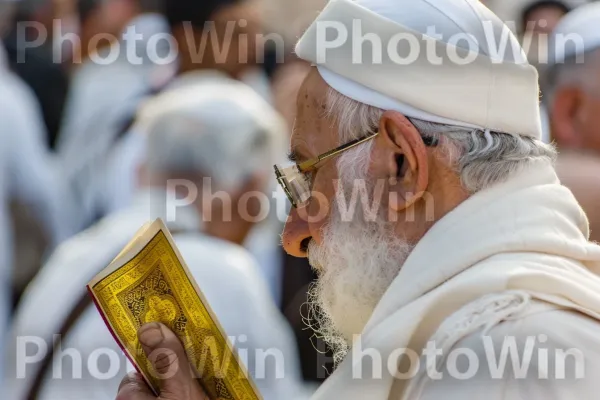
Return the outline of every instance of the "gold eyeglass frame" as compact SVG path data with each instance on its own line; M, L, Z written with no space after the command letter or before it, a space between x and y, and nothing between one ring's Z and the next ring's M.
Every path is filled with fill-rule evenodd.
M299 173L303 174L315 170L317 165L345 152L378 136L379 132L375 132L367 136L352 141L313 158L296 165ZM286 195L294 208L298 208L298 203L289 186L289 182L288 177L278 165L274 166L277 181L283 189Z

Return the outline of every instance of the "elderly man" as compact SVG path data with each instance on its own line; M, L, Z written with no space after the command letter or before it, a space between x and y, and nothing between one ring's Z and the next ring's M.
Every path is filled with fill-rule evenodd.
M11 335L11 348L6 366L9 373L9 399L111 399L120 379L114 380L120 371L125 371L125 360L104 324L85 292L85 284L115 256L145 222L161 216L174 234L178 247L228 335L237 338L248 351L248 368L265 399L304 398L304 387L300 380L293 340L290 330L272 300L255 262L244 249L234 244L242 241L256 220L244 218L245 214L258 215L254 202L240 200L248 191L265 192L265 160L273 160L273 143L278 140L283 123L270 107L253 91L235 80L205 82L168 91L144 106L135 127L147 136L147 149L139 183L140 187L132 206L122 212L114 213L60 247L30 287L18 312ZM268 360L266 371L260 370L255 358L256 349L278 349L283 356L275 364ZM44 353L43 347L52 345L53 335L60 335L62 341L54 352ZM39 356L24 359L22 351L30 352L37 347Z
M306 79L298 97L298 116L291 143L294 165L276 170L294 205L283 234L283 244L289 253L308 259L321 276L312 294L320 332L335 349L339 364L333 375L322 385L312 399L547 399L596 398L599 389L600 357L597 334L600 327L600 279L593 274L600 269L600 247L588 241L588 221L569 190L560 185L553 167L554 149L540 141L537 73L518 53L506 52L501 60L492 45L495 36L503 34L517 50L518 41L491 12L475 0L363 0L359 1L337 0L330 3L299 42L297 55L317 65ZM162 382L161 400L205 400L201 387L191 380L183 349L172 332L152 324L140 330L141 341L178 357L180 368L173 377ZM118 400L156 400L135 374L123 381ZM360 63L359 48L373 46ZM432 41L432 27L437 30L437 39Z

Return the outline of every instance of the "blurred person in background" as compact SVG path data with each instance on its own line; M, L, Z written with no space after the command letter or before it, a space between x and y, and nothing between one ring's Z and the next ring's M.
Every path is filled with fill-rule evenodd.
M107 88L108 83L117 85L127 74L115 70L103 80L96 76L93 81L98 90L83 103L73 94L71 104L90 104L94 113L71 112L67 109L66 129L61 136L65 140L64 151L60 153L65 161L65 168L73 184L76 196L81 202L81 226L85 226L102 216L128 204L127 192L120 192L110 184L120 177L109 174L116 169L111 164L115 158L121 163L128 163L131 156L121 148L128 147L127 135L137 109L142 100L173 85L185 85L201 73L223 74L245 82L270 101L270 85L264 70L257 65L260 59L256 52L257 35L261 32L261 23L250 0L214 0L201 2L192 0L174 0L165 2L163 9L168 24L167 29L175 40L167 46L168 55L178 55L176 61L160 68L161 73L149 74L155 79L141 90L126 90L133 95L127 99L115 99ZM98 97L110 97L110 109L98 108ZM140 76L126 80L119 85L131 87L132 83L140 80ZM212 23L212 33L204 33L204 26L207 22ZM81 124L69 123L68 115L73 115L73 120L81 121ZM130 57L125 57L126 70L134 70L128 63ZM153 71L160 66L150 61L149 68ZM154 35L144 35L147 41ZM89 82L92 78L86 78L84 82ZM175 72L177 78L171 79ZM124 0L105 0L110 1L128 1Z
M562 18L572 9L584 3L583 1L553 0L539 0L526 3L521 15L520 26L522 32L526 34L530 32L538 35L542 34L549 35L554 29Z
M50 248L64 240L71 232L66 215L69 205L68 194L61 183L56 162L45 145L45 131L38 104L30 88L15 74L10 70L5 50L0 41L0 144L0 220L0 337L4 334L4 327L8 319L10 307L13 278L13 269L18 270L23 266L14 264L13 237L13 225L10 219L9 204L13 201L17 201L33 215L40 226ZM0 0L0 27L7 27L6 19L14 9L12 4Z
M523 14L523 24L525 28L530 21L537 21L535 28L541 33L550 34L565 15L572 10L590 1L586 0L581 0L577 1L573 0L565 0L561 1L557 0L542 0L527 7ZM544 24L540 23L545 20Z
M282 123L270 107L248 87L231 79L205 81L171 90L153 99L143 107L136 122L136 130L147 136L147 150L140 170L138 191L132 206L107 217L61 246L30 287L16 318L11 337L11 350L6 364L9 375L10 399L66 399L107 400L113 398L125 364L121 356L121 367L111 380L99 380L84 371L83 379L72 379L71 364L64 355L64 362L52 364L52 357L27 366L26 379L15 379L16 337L36 336L51 344L53 334L62 334L62 349L74 348L87 360L93 350L109 348L120 354L118 347L85 292L85 284L111 261L145 222L160 217L166 222L189 268L229 336L247 335L248 341L240 345L249 350L249 370L265 400L302 399L305 395L297 364L297 355L291 332L268 294L268 290L255 262L240 246L256 222L243 215L256 216L264 205L243 200L247 193L263 193L266 189L265 177L270 171L265 160L273 160L272 142L278 140ZM276 379L275 365L268 361L265 378L256 377L254 349L280 349L285 361L283 378ZM210 190L203 187L205 179L210 179ZM62 379L52 379L53 374L62 373ZM105 365L98 370L107 371Z
M166 15L179 50L179 67L177 80L181 82L207 71L217 72L244 82L270 102L271 101L270 84L262 67L265 43L260 39L263 32L263 20L255 0L209 0L200 2L192 0L172 0L165 4Z
M540 73L540 79L544 78L544 69L549 61L548 46L548 40L549 36L564 16L571 11L590 2L590 0L507 0L503 1L492 2L495 6L491 8L499 9L504 18L514 24L515 29L520 39L524 49L528 57L528 61L537 68Z
M600 159L597 155L585 153L566 152L559 154L556 169L559 177L563 185L567 186L573 193L588 217L590 225L590 240L600 243Z
M600 241L600 146L600 31L597 24L600 17L600 3L593 3L574 10L565 17L555 29L550 40L550 49L553 55L547 73L545 95L543 99L550 113L551 134L559 149L559 156L557 170L563 183L572 190L589 217L593 239ZM567 40L564 46L561 38L576 37L576 41Z
M548 65L549 57L548 39L550 34L556 27L562 18L570 11L587 2L587 0L536 0L525 3L521 13L520 27L522 34L522 42L526 50L529 62L533 64L538 70L542 95L544 95L543 91L546 86L544 80L546 75L545 71ZM550 136L550 132L548 111L542 102L540 107L543 135L543 140L548 143L551 141Z
M274 187L268 180L264 189L269 198L269 212L263 222L248 227L248 231L242 235L236 234L238 239L231 237L230 240L238 242L245 247L255 256L275 302L279 304L281 298L282 266L280 255L280 234L285 212L285 195ZM146 149L149 144L147 133L136 124L119 142L112 153L107 158L105 176L107 180L104 184L105 201L114 211L127 208L135 201L139 169L146 159ZM257 170L272 172L272 160L277 160L285 149L286 133L285 123L277 114L275 110L271 110L273 117L279 121L278 129L274 130L259 147L248 147L246 157L252 157L257 162L252 171ZM189 89L192 96L210 83L232 84L236 83L250 91L254 90L241 82L234 80L229 76L213 70L185 75L180 79L175 79L156 99L169 99L168 93ZM226 128L223 114L215 113L213 108L210 113L200 108L195 111L201 115L207 126L214 127L220 131ZM209 157L214 150L208 143L197 148L198 156ZM244 124L243 120L230 118L232 132L236 132ZM233 142L223 142L220 146L230 146L232 152L238 148ZM263 103L262 107L270 107L257 93L253 100ZM251 171L228 171L228 173L251 174ZM159 103L165 107L169 104L164 101ZM215 168L213 174L223 173ZM161 110L155 107L154 111L158 113ZM156 103L152 97L149 103ZM165 147L170 144L165 141ZM224 139L229 137L223 134ZM145 111L149 108L144 106Z
M161 4L155 0L80 0L78 4L81 44L76 51L73 75L57 149L62 162L65 176L73 191L78 207L73 212L74 223L82 230L105 213L97 203L101 188L98 184L103 172L105 157L117 140L118 133L126 127L128 115L134 113L141 99L149 92L162 85L173 76L174 64L159 65L151 59L152 50L164 58L168 52L168 42L164 40L156 42L154 48L148 44L158 36L168 34L168 26L161 13ZM131 32L128 41L123 34L127 32ZM136 40L134 34L139 36Z
M2 16L6 23L4 39L7 65L29 86L22 91L31 91L35 96L25 95L27 102L31 103L31 109L35 109L35 114L30 117L36 124L41 114L43 124L39 130L41 145L39 152L47 152L47 148L54 145L68 84L66 73L62 65L53 61L52 36L53 15L55 11L54 2L45 0L23 0L14 2L13 11ZM13 303L17 302L24 288L39 269L43 261L47 248L56 244L45 223L38 218L40 214L33 211L31 205L23 202L21 198L12 198L10 202L10 214L14 241L12 286L13 290ZM23 45L25 40L35 41L40 34L42 40L40 44L31 47ZM65 193L66 187L55 184L56 191ZM62 223L68 223L68 214L62 213ZM51 36L44 40L44 30Z
M179 55L177 75L160 90L164 92L180 88L191 87L201 83L213 81L218 82L234 79L245 84L269 102L271 97L271 88L256 51L263 51L256 43L262 28L260 17L256 15L253 2L246 0L215 0L199 2L194 0L173 0L165 4L165 14L169 22ZM95 197L96 203L103 212L114 212L130 205L135 191L136 170L142 156L145 143L145 136L131 129L119 136L108 154L101 169L102 182L95 184L99 189ZM273 211L270 220L255 227L244 244L257 258L273 295L274 300L279 304L281 296L282 264L278 242L283 218L277 219ZM285 148L285 126L281 125L279 141L273 153L280 157ZM273 169L267 162L264 168ZM205 22L209 29L204 33ZM285 195L280 191L276 191L281 196Z
M585 0L531 0L524 3L520 13L518 21L522 44L525 49L529 62L537 68L540 75L541 85L543 89L544 70L548 63L548 38L559 22L569 11L586 2Z
M156 90L147 92L135 99L133 107L121 113L124 125L120 132L115 132L112 146L107 153L106 162L101 166L105 175L100 185L101 189L95 198L99 208L108 212L120 209L129 205L134 189L135 165L139 160L143 146L137 135L130 135L132 124L136 116L137 108L144 102L160 92L191 85L208 80L241 79L260 71L255 62L255 56L245 56L255 48L253 41L259 31L257 27L258 22L254 19L251 8L246 0L213 0L205 2L190 0L175 0L165 3L165 16L175 41L178 57L176 75ZM239 28L230 32L231 40L226 40L225 30L237 27L240 20L248 21L249 30ZM215 37L203 33L205 23L214 23ZM213 50L223 48L223 55L216 55ZM240 43L241 35L248 35L248 41ZM262 94L264 87L257 91Z
M518 36L529 61L538 70L542 95L546 86L544 80L546 76L545 70L549 62L548 43L549 36L559 22L569 11L587 3L589 0L489 0L489 7L498 14L501 19L508 22ZM547 143L551 142L548 114L545 104L540 105L542 128L542 140Z
M502 20L521 38L530 31L536 34L550 34L556 26L562 17L572 10L582 5L587 4L590 0L488 0L483 2L489 9L496 13L498 17Z
M45 129L41 115L39 104L31 89L11 69L7 54L4 47L0 41L0 94L2 121L0 132L2 136L2 159L4 179L0 188L3 192L2 199L4 208L6 201L16 199L27 207L41 225L51 246L58 244L72 233L73 227L69 223L67 216L70 199L59 173L57 161L45 144ZM10 31L11 23L9 18L13 15L15 3L2 0L0 4L2 11L0 18L1 34ZM5 251L0 257L8 256L12 260L10 251ZM2 230L7 232L7 223L2 223ZM9 213L3 212L1 217L6 218ZM2 262L3 266L11 265L11 262Z
M53 18L57 19L64 33L76 31L76 26L68 16L58 12L57 4L60 0L17 0L12 26L4 40L11 68L29 85L35 94L41 109L46 132L44 139L49 147L54 148L59 133L61 120L69 84L66 65L60 62L60 58L55 62L54 58L55 52L53 46ZM24 46L24 40L35 42L39 37L44 38L43 30L48 34L38 45Z
M561 151L569 150L594 153L600 156L600 102L598 98L600 91L600 30L597 29L596 22L600 14L600 3L593 3L573 11L557 26L550 40L552 56L547 74L544 100L550 112L552 137ZM563 38L575 38L566 40Z

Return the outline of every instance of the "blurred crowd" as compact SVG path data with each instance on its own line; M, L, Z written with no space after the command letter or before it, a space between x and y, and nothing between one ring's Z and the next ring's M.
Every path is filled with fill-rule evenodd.
M16 334L52 337L52 333L73 334L96 316L88 303L88 314L77 310L86 283L113 259L146 219L163 218L174 233L194 232L207 254L190 253L188 264L202 264L245 248L252 275L244 289L224 288L220 296L233 304L245 298L244 290L259 290L273 306L267 315L257 307L245 315L231 307L223 312L249 324L265 325L259 336L279 336L297 361L297 379L276 390L308 392L326 378L332 364L325 347L306 327L307 288L316 277L305 260L286 256L280 246L280 235L287 213L286 195L276 189L271 167L284 159L294 121L297 92L310 66L294 57L295 41L327 1L323 0L0 0L0 316L0 334L6 335L4 353L14 353ZM571 188L589 216L594 240L600 237L600 135L600 32L587 15L600 22L600 4L582 0L488 0L483 2L519 34L529 60L538 68L542 87L541 104L546 142L555 142L560 152L558 170L564 184ZM84 398L48 383L43 368L16 389L14 398ZM576 33L586 41L585 63L570 62L581 54L567 46L561 63L552 51L553 32ZM87 398L111 398L115 385L94 389L82 383L82 391L96 391ZM9 383L16 373L8 361L1 372ZM205 22L213 20L215 36L205 34ZM207 285L223 285L216 279Z

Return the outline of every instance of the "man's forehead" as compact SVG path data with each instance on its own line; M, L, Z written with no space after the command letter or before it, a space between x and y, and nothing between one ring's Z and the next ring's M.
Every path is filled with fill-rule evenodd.
M297 116L292 134L292 148L297 147L310 146L315 139L324 140L326 135L322 128L325 122L327 93L329 87L321 77L316 68L313 67L303 83L299 91L297 101Z
M313 66L310 70L305 79L302 85L302 89L305 90L305 93L313 95L317 97L325 94L328 87L327 83L323 79L320 74L317 68Z

